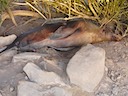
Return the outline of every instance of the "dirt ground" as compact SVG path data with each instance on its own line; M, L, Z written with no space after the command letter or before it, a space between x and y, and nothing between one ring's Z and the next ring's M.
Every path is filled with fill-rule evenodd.
M106 64L105 73L103 79L94 94L96 95L94 96L128 96L128 58L128 39L127 37L122 40L117 42L112 41L110 42L103 42L95 44L92 45L98 46L102 48L106 51ZM29 22L27 22L28 20L28 18L15 17L18 24L18 26L14 26L12 22L10 20L6 20L0 28L0 35L7 34L14 34L12 33L18 34L24 32L29 29L31 29L36 26L41 25L43 22L44 21L40 19ZM16 87L18 83L18 81L23 80L25 80L25 75L23 72L19 72L19 74L16 74L15 70L12 71L14 71L15 76L13 77L9 77L12 75L8 74L8 75L4 77L4 75L3 73L3 77L1 75L0 77L0 92L2 95L3 96L16 96ZM5 62L0 62L0 74L2 74L3 71L8 69L8 64ZM68 55L66 54L71 54L66 58L70 58L76 51L72 51L67 53L65 52L61 52L63 53L63 57L66 56ZM15 66L11 64L12 68L13 69L16 69L17 72L17 68L13 68ZM6 81L2 81L3 79L1 78L7 78L6 79Z

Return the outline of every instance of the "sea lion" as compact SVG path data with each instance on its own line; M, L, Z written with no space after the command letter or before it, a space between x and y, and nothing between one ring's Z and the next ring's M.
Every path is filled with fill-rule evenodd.
M104 41L119 40L120 38L120 36L118 36L111 32L104 32L104 30L95 24L93 24L93 23L80 18L78 19L70 20L66 21L63 23L47 24L41 27L33 29L26 33L22 34L10 45L4 50L2 52L13 47L14 46L21 46L19 47L26 46L23 48L31 48L29 47L35 48L33 49L40 48L46 46L52 47L56 49L70 48L77 46L81 46L88 43L94 43ZM18 45L17 43L18 41Z
M59 27L55 32L55 33L50 36L50 37L38 42L32 43L28 45L30 46L29 47L37 49L37 48L41 48L45 46L47 46L60 50L65 50L65 48L67 49L72 48L77 46L81 46L88 43L95 43L103 41L113 41L120 40L120 36L113 34L115 33L107 32L103 32L105 31L96 25L90 22L85 21L81 19L76 20L67 22L67 25ZM26 50L27 48L28 46L26 46Z

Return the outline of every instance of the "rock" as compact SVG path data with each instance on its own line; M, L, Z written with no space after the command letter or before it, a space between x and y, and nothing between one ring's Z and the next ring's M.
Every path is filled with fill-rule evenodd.
M57 75L59 75L66 84L69 84L69 79L65 70L66 70L66 66L67 64L64 64L64 62L60 58L53 58L53 57L51 58L51 57L44 57L44 58L42 58L42 62L39 63L38 65L41 69L44 69L45 71L52 72L56 73ZM60 62L59 60L61 60ZM59 60L56 60L59 59Z
M16 89L14 87L10 87L10 92L12 92Z
M7 51L0 54L0 62L4 61L8 61L12 59L15 54L16 56L17 52L16 50L7 50Z
M67 90L70 91L72 94L72 96L94 96L94 93L91 93L81 90L82 89L76 86L72 86L72 87Z
M118 85L114 86L112 89L112 93L116 96L118 96L118 94L121 89L121 88L118 87Z
M21 81L18 86L18 95L16 96L72 96L72 93L67 90L64 88L58 87L56 87L48 88L47 91L45 87L45 89L41 86L40 86L37 84L32 82L22 81Z
M0 92L0 96L4 96L1 94Z
M53 72L47 72L40 69L39 67L32 63L28 63L23 69L24 71L27 75L30 80L35 82L39 84L40 85L55 85L57 84L62 85L66 85L64 83L58 75Z
M18 87L17 92L17 96L43 96L41 90L42 92L42 87L35 83L31 82L24 81L20 81Z
M128 42L125 42L125 46L128 46Z
M18 81L15 81L19 79L17 78L21 79L22 78L21 74L20 77L17 77L19 73L23 72L23 66L25 66L25 64L19 63L15 63L17 64L10 63L10 64L4 67L1 67L0 70L0 89L4 84L4 86L9 84L12 83L10 84L14 84Z
M46 96L48 96L50 95L48 95L50 92L51 95L50 96L68 96L72 96L72 93L65 88L58 87L54 87L48 90L43 93L44 95L43 96L45 96L45 94L47 93L47 95Z
M31 62L36 62L40 59L42 55L38 53L30 52L23 52L25 53L21 53L14 56L12 61L13 63L22 62L26 62L24 63Z
M94 92L94 90L101 80L104 74L105 62L105 52L102 48L94 47L94 46L90 44L88 45L83 47L73 56L69 62L69 63L67 67L67 73L70 79L71 83L72 83L80 87L85 91L90 92Z
M61 68L60 67L58 63L60 62L56 60L58 59L48 57L44 57L43 59L42 57L42 62L38 63L40 64L38 65L47 71L51 71L62 75L63 69Z
M17 37L17 36L13 34L5 37L0 36L0 48L4 47L12 43Z

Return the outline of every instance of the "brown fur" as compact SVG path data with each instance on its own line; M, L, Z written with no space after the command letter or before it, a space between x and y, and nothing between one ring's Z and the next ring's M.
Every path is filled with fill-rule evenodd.
M67 26L63 26L62 28L62 26L55 31L55 32L51 37L36 43L30 44L30 46L36 48L40 48L44 46L48 46L56 48L65 48L79 46L89 43L94 43L104 41L118 40L119 38L115 35L111 33L107 32L103 32L103 30L98 27L98 26L94 24L89 22L85 22L84 20L77 20L79 21L74 21L72 24L71 22L67 23Z
M121 39L120 36L117 36L111 32L105 32L96 25L88 21L86 21L82 19L75 19L73 20L66 21L59 23L51 24L47 24L42 27L36 28L33 30L33 29L26 33L22 34L11 44L4 50L2 52L15 46L19 46L20 45L20 47L24 46L29 45L29 49L30 47L35 48L40 48L45 46L49 46L55 48L67 48L71 47L80 46L89 43L94 43L104 41L118 40ZM37 31L37 33L35 30L41 30L40 32ZM17 45L17 41L18 43L19 45ZM19 43L20 41L20 44Z

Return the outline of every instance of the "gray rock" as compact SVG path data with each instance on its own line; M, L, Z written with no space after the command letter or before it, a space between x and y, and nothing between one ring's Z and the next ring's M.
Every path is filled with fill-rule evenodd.
M0 48L4 47L12 43L17 37L17 36L13 34L5 37L0 36Z
M20 81L18 87L17 92L17 96L42 96L42 92L40 91L42 91L42 87L35 83L31 82L24 81Z
M4 96L1 94L0 92L0 96Z
M0 54L0 62L5 61L10 61L13 57L13 56L17 54L17 51L15 50L8 50Z
M73 96L71 95L73 94L68 91L62 88L57 87L53 87L55 88L52 88L52 90L55 96Z
M11 92L12 92L16 89L14 87L10 87L9 90Z
M61 85L65 85L65 84L59 76L53 72L47 72L42 70L36 65L32 63L28 63L23 69L24 71L27 75L30 80L35 82L39 84L40 85L54 85L58 84Z
M0 70L0 88L3 86L10 84L16 84L17 80L21 79L20 80L25 76L21 75L23 76L20 75L20 77L17 77L19 73L20 74L22 71L23 73L23 66L25 66L25 64L19 63L15 63L17 64L10 63L10 64L4 67L1 67Z
M56 87L48 88L44 88L41 86L37 84L32 82L22 81L21 81L18 86L18 93L17 91L18 95L16 96L72 96L72 93L67 90L66 88Z
M89 44L89 45L82 47L72 58L69 62L68 66L67 67L67 73L70 79L71 83L72 83L80 87L85 91L90 92L94 92L94 90L101 80L104 74L105 62L105 52L102 48L94 47L93 45Z
M48 96L72 96L72 93L65 88L58 87L54 87L50 89L42 93L44 94L41 96L46 96L44 95ZM47 92L47 95L46 94Z
M21 53L14 56L12 61L13 63L22 62L27 62L25 63L30 62L38 62L38 61L41 57L42 55L38 53L30 52L23 52L25 53Z

